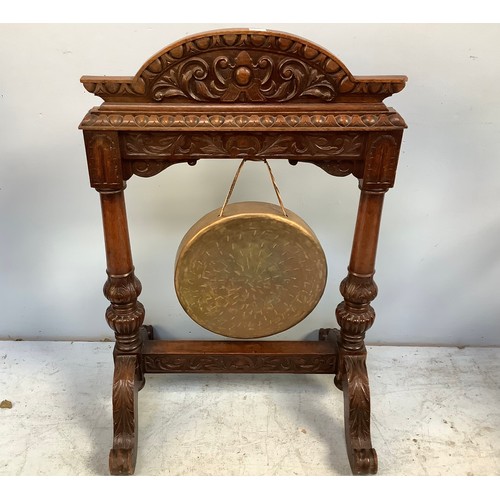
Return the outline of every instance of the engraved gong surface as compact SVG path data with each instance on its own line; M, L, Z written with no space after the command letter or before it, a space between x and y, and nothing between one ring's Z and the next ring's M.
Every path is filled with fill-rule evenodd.
M175 274L175 288L180 303L189 316L201 326L215 333L234 338L255 338L268 336L284 331L298 323L312 311L322 296L326 284L327 268L325 256L319 242L313 232L302 219L287 209L288 218L284 216L279 206L261 202L241 202L227 205L223 216L219 218L219 210L214 210L198 221L187 233L181 243L177 254Z

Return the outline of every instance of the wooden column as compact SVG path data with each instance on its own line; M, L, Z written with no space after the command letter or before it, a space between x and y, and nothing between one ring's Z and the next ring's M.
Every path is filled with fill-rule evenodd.
M106 312L106 318L109 325L115 332L117 353L136 353L140 352L142 340L139 331L144 319L145 314L144 307L137 299L141 291L141 283L135 276L130 247L123 190L116 192L108 192L104 191L100 193L105 240L108 278L104 286L104 294L111 303Z
M366 331L372 326L376 315L370 303L377 296L377 287L373 279L378 234L384 194L379 192L371 192L361 191L360 201L352 251L347 277L342 282L339 288L345 300L337 306L336 315L340 328L339 363L335 383L344 393L344 419L346 443L349 460L354 474L375 474L377 470L377 455L371 443L370 428L370 397L368 376L366 366L366 350L364 340Z
M366 158L363 176L360 180L361 191L350 262L347 276L339 287L344 300L336 308L336 316L340 327L338 372L334 382L344 393L345 425L346 446L352 470L356 474L376 474L378 466L376 450L372 447L370 431L370 397L368 376L366 366L365 334L375 321L375 312L371 304L377 295L377 286L373 279L381 217L385 192L394 184L399 146L398 135L371 133L368 143L368 153Z
M119 151L118 134L111 132L87 133L85 137L91 184L100 194L108 276L103 291L110 304L106 312L106 319L115 334L113 397L113 427L114 431L113 444L109 457L110 472L114 475L127 475L134 473L137 451L137 393L144 383L141 359L142 336L141 329L145 314L143 305L137 300L141 290L141 283L135 276L130 245L124 191L126 185L123 178Z

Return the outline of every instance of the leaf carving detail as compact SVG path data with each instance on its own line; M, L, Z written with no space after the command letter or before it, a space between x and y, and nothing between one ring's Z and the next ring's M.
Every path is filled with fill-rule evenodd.
M178 96L198 101L219 102L283 102L302 97L311 97L326 101L333 101L336 95L335 80L330 79L315 68L296 58L273 53L263 55L244 50L239 52L231 51L224 55L200 57L194 56L180 62L171 64L164 72L157 75L151 89L154 100L159 101Z

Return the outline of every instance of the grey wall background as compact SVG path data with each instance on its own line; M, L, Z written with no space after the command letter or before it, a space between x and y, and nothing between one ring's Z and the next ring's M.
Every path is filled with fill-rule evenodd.
M367 337L368 343L446 345L499 345L500 219L500 150L498 45L500 41L500 25L378 24L258 24L249 25L290 32L318 43L339 57L354 74L406 74L410 78L406 90L385 101L401 113L410 127L405 134L396 186L386 197L376 276L380 294L373 304L378 317ZM113 25L29 25L1 25L0 31L0 339L100 340L112 336L103 318L107 304L101 291L106 276L98 194L89 188L82 135L77 126L87 110L102 101L84 91L78 79L84 74L133 75L146 59L166 45L192 33L231 26L227 24ZM173 288L173 262L182 235L199 217L221 204L238 163L233 161L204 161L193 167L178 164L152 179L132 178L126 191L131 238L137 274L142 281L147 323L154 324L164 338L216 338L193 323L178 305ZM334 308L341 299L337 286L346 273L359 193L354 178L332 178L313 165L303 164L292 168L285 162L274 161L274 172L287 207L300 214L313 228L324 246L329 265L329 281L321 303L302 324L273 339L299 339L321 326L334 326ZM233 200L273 200L273 190L259 164L249 164L236 189Z

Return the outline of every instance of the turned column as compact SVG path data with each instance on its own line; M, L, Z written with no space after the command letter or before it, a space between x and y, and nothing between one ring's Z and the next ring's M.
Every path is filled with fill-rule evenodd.
M124 194L126 186L123 174L117 132L96 132L84 131L90 180L91 185L100 193L108 276L103 291L110 304L106 312L106 320L115 333L116 343L115 354L134 354L140 352L142 342L140 332L140 328L144 319L144 306L137 300L141 290L141 284L135 276L130 245Z
M341 282L340 290L345 300L338 305L336 312L337 320L341 328L341 346L345 353L354 354L364 352L364 339L366 331L372 326L375 318L375 313L370 304L377 294L377 287L373 279L384 196L388 189L394 185L401 134L396 132L391 134L371 133L368 140L367 152L363 174L359 182L361 192L350 260L347 277ZM342 375L341 370L337 378L340 386Z
M111 303L106 312L106 318L109 325L115 332L117 354L134 353L140 352L142 341L139 331L145 316L144 307L137 299L141 291L141 284L134 274L134 268L131 255L123 190L114 192L106 191L100 192L106 251L108 278L104 286L104 294Z
M372 326L376 315L370 304L377 294L377 287L373 279L377 245L384 195L385 191L367 191L362 189L361 193L350 261L348 269L348 276L341 282L340 291L345 300L338 305L336 312L337 320L341 328L341 346L347 352L353 354L358 353L364 350L364 339L366 331Z

